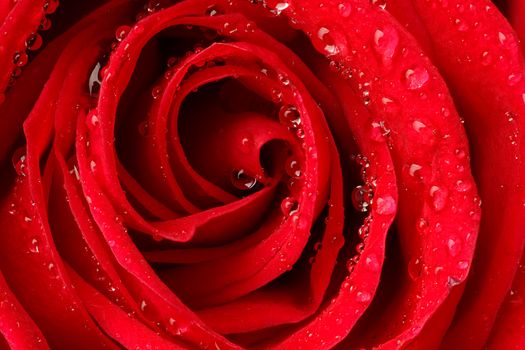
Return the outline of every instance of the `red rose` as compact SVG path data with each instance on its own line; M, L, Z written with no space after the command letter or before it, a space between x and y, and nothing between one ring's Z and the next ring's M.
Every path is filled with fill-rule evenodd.
M525 241L524 145L521 133L525 111L524 64L516 34L491 2L484 0L405 0L291 1L269 0L97 1L17 0L0 4L0 89L0 156L3 161L0 209L0 291L0 345L17 349L47 348L66 349L132 348L137 349L358 349L365 348L522 349L525 343L523 246ZM517 1L505 9L521 34L518 5Z

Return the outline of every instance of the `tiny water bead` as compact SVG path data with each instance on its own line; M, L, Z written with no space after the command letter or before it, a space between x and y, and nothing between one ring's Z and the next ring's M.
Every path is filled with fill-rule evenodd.
M242 190L248 190L252 189L256 186L258 182L257 179L247 174L246 174L245 170L241 169L239 170L234 170L231 177L231 182L235 188Z

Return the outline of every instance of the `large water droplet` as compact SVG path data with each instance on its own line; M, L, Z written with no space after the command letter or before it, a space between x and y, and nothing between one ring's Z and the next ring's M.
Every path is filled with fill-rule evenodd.
M299 112L295 106L291 105L285 105L280 108L279 113L279 119L282 124L290 128L296 128L300 126L301 124L301 117Z
M243 190L247 190L251 189L255 187L257 183L257 180L253 177L245 173L246 172L242 169L238 170L234 170L232 174L231 179L232 184L238 189Z
M40 49L42 45L43 41L41 36L37 33L33 33L29 35L29 36L26 40L25 44L27 49L33 51Z
M125 38L128 34L130 30L130 27L126 25L121 25L123 26L118 27L115 32L115 37L119 42L125 39Z
M361 186L356 186L352 192L352 203L355 209L361 212L367 212L369 208L371 201L373 197L373 192L369 186L363 186L359 185Z

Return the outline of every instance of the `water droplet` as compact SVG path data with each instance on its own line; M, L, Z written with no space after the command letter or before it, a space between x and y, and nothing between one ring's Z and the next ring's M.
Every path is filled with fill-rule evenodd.
M384 10L386 7L387 0L373 0L371 1L375 6L379 6L378 7Z
M151 92L153 99L157 99L161 94L162 92L162 88L159 86L157 86L152 89L152 94Z
M220 15L224 13L220 7L216 5L211 5L206 9L205 14L208 16L216 16Z
M274 8L270 11L276 15L280 15L282 11L286 10L290 5L288 2L282 1L280 1L276 3L276 4L272 6Z
M520 73L513 73L509 75L507 80L509 86L514 86L519 83L522 79L523 75Z
M468 269L469 265L469 262L467 261L462 261L458 262L458 268L464 270Z
M458 19L455 19L454 23L456 26L458 30L458 31L463 32L469 29L468 25L464 23L461 19L457 18Z
M24 52L17 51L13 56L13 62L16 66L21 67L26 65L28 61L28 55Z
M140 304L140 308L142 312L143 311L144 312L147 306L147 304L145 300L142 300Z
M422 233L426 231L427 228L428 230L429 225L428 221L424 218L422 217L421 219L420 217L417 223L417 228L420 233Z
M283 95L281 91L278 89L272 89L271 92L271 97L270 95L271 100L275 103L280 103L282 100Z
M377 256L373 254L372 254L368 256L367 256L365 260L366 266L372 271L378 271L380 268L381 267L379 262Z
M442 210L445 208L447 199L448 197L448 191L445 189L438 186L432 186L430 189L430 195L432 198L432 203L435 210L438 211Z
M244 170L240 169L241 170L236 170L232 172L231 180L232 184L238 189L243 190L247 190L251 189L255 187L257 183L257 180L253 177L246 174Z
M409 90L416 90L422 88L428 82L430 77L428 71L425 67L417 67L413 69L408 69L405 73L405 84Z
M290 128L295 128L299 127L300 124L301 126L301 117L299 112L295 106L291 105L284 105L280 108L279 115L279 119L282 124Z
M381 197L378 198L376 204L376 209L378 214L383 215L390 215L396 212L396 202L393 197L392 197L388 195L387 196Z
M140 135L145 136L147 136L149 132L149 125L148 121L144 121L140 123L139 123L138 127L138 131Z
M459 192L465 192L469 191L472 187L472 184L469 182L461 180L459 180L456 182L455 189Z
M323 46L324 52L325 50L328 55L334 55L338 53L339 51L338 47L335 44L330 34L330 30L328 28L324 27L320 27L317 32L317 36L322 43L323 41L324 48Z
M447 242L447 247L449 252L452 257L456 257L459 253L461 249L461 245L459 241L456 237L450 237Z
M409 175L413 177L417 174L415 173L422 169L422 166L414 163L409 166Z
M37 33L33 33L29 35L29 36L26 40L25 44L27 49L33 51L40 49L42 45L43 41L41 36Z
M284 216L290 216L294 214L298 211L299 207L299 203L294 198L290 197L287 197L282 200L280 207Z
M487 66L491 64L493 60L492 57L488 51L486 51L482 53L481 57L481 61L482 65Z
M96 114L92 114L89 119L91 125L94 126L98 126L99 122L98 116Z
M504 33L500 32L498 32L498 39L501 44L504 45L507 39L506 35Z
M413 258L409 261L408 266L408 273L410 277L412 280L416 280L421 276L422 268L421 258Z
M52 24L50 20L46 17L44 17L46 16L42 17L41 22L40 22L38 30L43 31L49 30L50 29Z
M367 301L371 300L371 294L367 292L357 292L356 295L356 300L359 302L369 302Z
M90 168L92 172L94 172L96 168L96 162L93 160L91 160L90 163Z
M344 18L346 18L350 16L352 12L352 5L349 3L340 3L338 6L339 14Z
M130 27L126 25L121 25L123 26L118 27L115 32L115 37L119 42L125 39L125 38L128 34L130 30Z
M47 0L44 2L43 9L45 14L50 14L54 13L59 5L59 1L57 0Z
M374 48L377 54L381 57L382 61L385 66L390 66L392 62L393 57L395 54L399 41L399 36L396 29L388 27L382 30L378 29L374 32Z
M450 276L449 275L447 282L448 287L452 288L458 285L462 282L460 279Z
M363 186L359 185L361 186L356 186L352 192L352 202L355 209L361 212L367 212L371 201L373 197L373 193L371 189L367 186Z
M30 252L35 253L39 253L39 242L37 238L32 238L30 242L30 246L29 248Z
M26 159L25 148L23 147L18 148L13 154L12 159L12 163L14 168L16 172L19 176L26 176Z
M287 174L292 177L300 177L301 175L301 167L299 162L295 157L291 157L287 160L286 164L286 168L285 169Z

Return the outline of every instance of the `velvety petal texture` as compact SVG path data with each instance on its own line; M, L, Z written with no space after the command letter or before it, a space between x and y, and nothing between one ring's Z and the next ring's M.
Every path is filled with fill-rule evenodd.
M525 63L519 38L525 39L525 8L522 1L454 0L139 0L76 1L72 0L5 0L0 7L0 349L525 349L525 145L521 133L525 126Z

